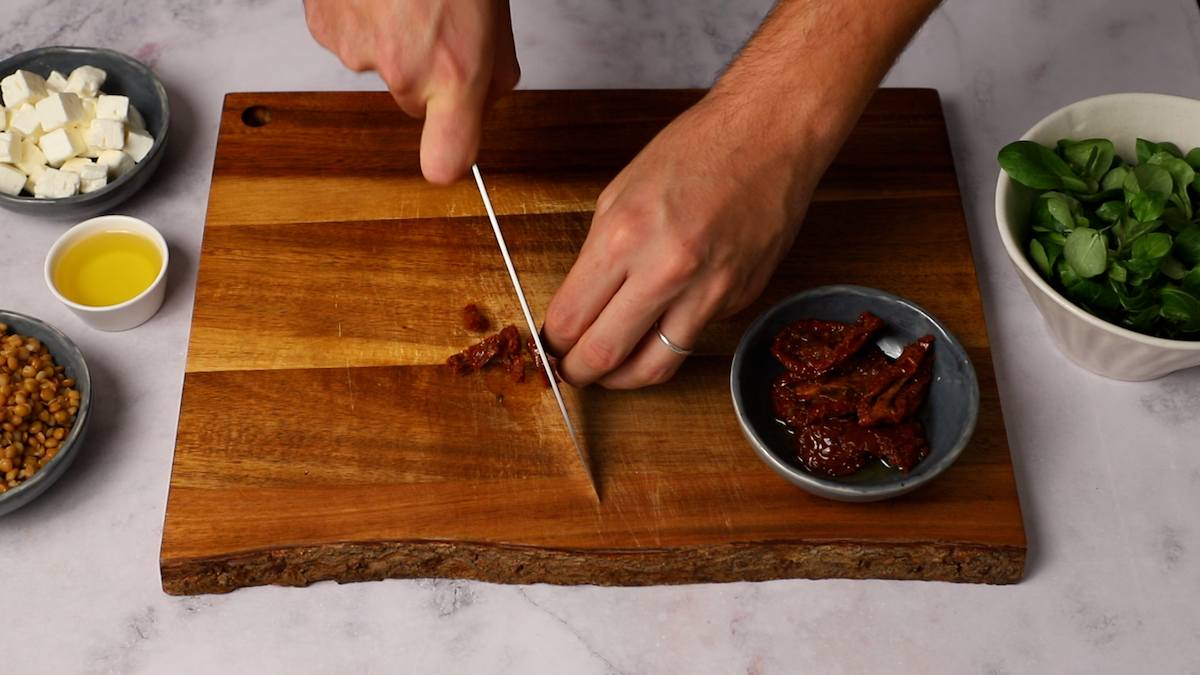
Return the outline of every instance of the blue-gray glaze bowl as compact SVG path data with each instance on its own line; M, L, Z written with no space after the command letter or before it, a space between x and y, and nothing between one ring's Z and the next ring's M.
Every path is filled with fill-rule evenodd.
M22 69L47 77L53 69L68 75L77 66L90 65L106 70L107 78L102 88L103 94L126 95L144 118L147 131L155 138L154 144L148 154L127 173L100 190L61 199L41 199L30 196L11 196L0 192L0 206L24 214L54 218L78 220L111 210L138 191L158 168L163 158L169 129L169 108L167 94L162 84L149 68L137 60L115 51L100 48L51 46L29 50L0 61L0 78Z
M772 307L750 325L740 341L733 358L730 381L735 411L743 432L759 456L783 478L813 494L835 500L855 502L875 501L903 495L924 485L946 470L957 459L973 435L979 408L979 388L973 365L959 341L931 314L904 298L876 289L847 285L818 287L793 295ZM908 475L877 462L850 476L835 478L820 476L806 470L796 456L790 433L775 418L770 398L771 382L785 370L769 351L774 337L786 324L803 318L852 322L865 310L881 318L887 326L876 342L889 357L895 358L904 346L924 335L935 336L933 377L927 399L917 415L926 430L930 446L929 453Z
M68 377L74 378L81 398L80 407L73 426L61 445L58 453L40 470L31 478L11 489L0 494L0 517L29 503L40 495L64 474L75 458L84 440L90 419L92 391L90 376L85 360L76 345L62 332L38 319L11 311L0 310L0 323L7 324L10 332L37 338L46 345L57 364L63 366Z

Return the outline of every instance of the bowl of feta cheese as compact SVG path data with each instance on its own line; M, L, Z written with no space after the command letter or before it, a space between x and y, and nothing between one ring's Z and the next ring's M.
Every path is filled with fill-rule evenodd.
M0 206L22 213L65 219L77 219L108 211L143 187L162 161L169 125L168 97L162 84L147 66L124 54L99 47L40 47L0 61L0 185Z

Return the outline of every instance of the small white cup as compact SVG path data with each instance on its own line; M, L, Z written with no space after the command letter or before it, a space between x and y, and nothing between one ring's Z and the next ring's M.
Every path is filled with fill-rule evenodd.
M140 219L121 215L106 215L85 220L64 232L52 246L46 258L44 269L45 281L52 295L64 304L91 327L105 331L121 331L131 329L147 321L160 309L165 296L165 281L169 258L168 247L162 235L153 227ZM65 249L81 239L96 233L113 230L124 230L144 236L156 246L161 256L162 263L158 274L149 287L133 298L119 304L108 306L95 306L81 305L66 298L57 288L53 280L53 272L59 257Z

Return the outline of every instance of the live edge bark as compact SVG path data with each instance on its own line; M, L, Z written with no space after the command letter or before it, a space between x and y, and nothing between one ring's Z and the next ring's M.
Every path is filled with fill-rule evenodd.
M172 595L226 593L240 587L264 585L303 586L326 580L345 582L403 578L457 578L500 583L623 586L751 581L791 578L867 578L999 584L1017 583L1023 575L1025 554L1024 548L931 543L898 545L830 541L823 543L763 543L644 551L574 551L469 543L419 542L349 543L248 552L202 561L162 561L163 590Z

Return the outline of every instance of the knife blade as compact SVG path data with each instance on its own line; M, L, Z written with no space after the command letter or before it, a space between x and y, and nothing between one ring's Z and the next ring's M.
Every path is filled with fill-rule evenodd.
M481 173L477 164L472 164L472 171L496 240L522 310L534 344L572 443L598 502L600 497L597 485L589 462L579 442L577 434L546 352L538 329L532 315L518 275L513 263Z

